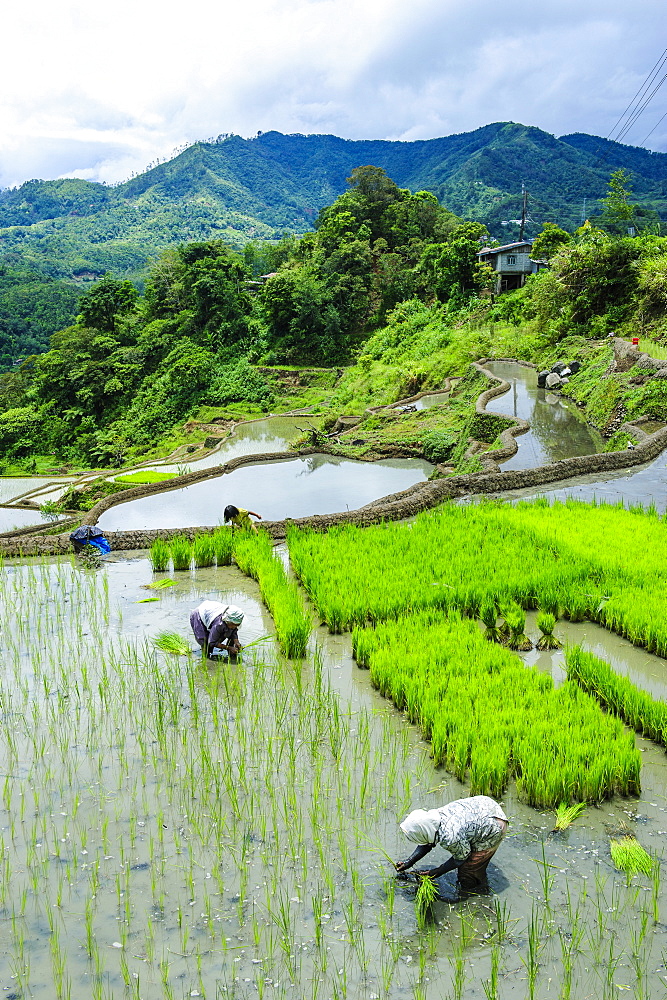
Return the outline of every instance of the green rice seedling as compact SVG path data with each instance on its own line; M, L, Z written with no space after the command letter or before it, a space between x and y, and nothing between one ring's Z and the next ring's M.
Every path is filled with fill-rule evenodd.
M234 555L239 569L258 580L262 597L274 618L279 645L283 653L289 658L304 658L311 629L311 620L296 584L288 579L281 561L274 554L271 539L264 532L256 534L241 532L234 542Z
M189 570L192 559L192 544L186 536L176 536L171 541L169 546L174 567L175 570Z
M195 566L200 567L204 567L213 565L215 558L215 546L211 535L197 535L194 540L193 547L193 555Z
M431 911L432 905L438 895L437 885L433 879L427 875L419 876L419 884L415 898L416 913L418 926L423 929Z
M612 838L610 842L610 849L612 860L617 868L630 874L638 874L651 875L656 863L654 858L642 847L634 836L627 835L617 839Z
M192 651L189 642L177 633L164 631L158 634L153 640L154 646L164 652L177 656L186 655Z
M586 808L586 803L580 802L569 805L565 802L561 802L556 809L556 820L554 828L555 831L561 831L567 829L572 823Z
M512 604L505 612L505 620L510 630L510 635L507 641L507 645L511 649L519 651L526 651L532 649L532 642L525 634L525 626L526 618L525 613L521 607L517 604Z
M153 543L150 549L150 558L153 571L160 572L167 569L171 555L170 547L163 539L156 539Z
M230 565L232 561L233 551L233 533L231 528L227 527L218 527L211 537L213 544L217 566Z
M486 601L481 605L480 614L480 618L486 627L484 636L487 641L499 642L503 641L500 632L497 626L497 611L495 601Z
M555 616L551 613L542 611L537 614L537 625L542 634L535 647L540 650L548 650L560 648L562 644L553 634L556 621Z
M174 580L170 578L162 578L152 582L149 584L144 585L145 589L158 590L166 589L176 585Z
M567 676L578 684L581 688L597 698L606 709L621 718L638 732L662 744L667 746L667 705L639 689L626 677L615 673L608 663L583 650L579 645L567 650L566 657Z

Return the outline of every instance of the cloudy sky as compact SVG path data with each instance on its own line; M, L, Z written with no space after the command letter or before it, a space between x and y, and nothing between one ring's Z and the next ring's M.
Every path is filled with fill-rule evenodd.
M73 176L116 183L182 144L228 131L246 136L273 129L288 133L331 133L348 138L423 139L474 129L490 122L513 120L559 134L582 131L604 136L611 132L665 48L664 9L658 0L530 0L254 0L244 3L221 0L193 0L173 6L164 0L117 0L112 4L78 0L16 0L3 10L3 51L0 63L0 188L34 178ZM645 138L667 108L667 82L623 141L667 152L667 117Z

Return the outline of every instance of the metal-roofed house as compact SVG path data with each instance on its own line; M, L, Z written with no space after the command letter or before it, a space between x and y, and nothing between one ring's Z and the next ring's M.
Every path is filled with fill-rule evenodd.
M524 285L526 276L537 272L547 266L547 261L536 261L531 258L532 241L521 241L492 248L483 248L478 254L479 263L488 263L496 273L497 279L495 292L499 293L519 288Z

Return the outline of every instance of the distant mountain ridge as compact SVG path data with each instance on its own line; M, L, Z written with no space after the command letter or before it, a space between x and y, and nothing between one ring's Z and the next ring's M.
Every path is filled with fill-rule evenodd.
M467 133L420 141L348 140L329 135L286 135L276 132L260 133L251 140L232 135L215 142L198 142L172 158L113 188L83 180L29 181L15 189L0 191L0 261L31 266L52 276L81 280L106 272L135 275L166 245L190 240L220 238L240 248L249 240L278 238L283 232L302 233L312 228L320 210L346 189L346 179L354 167L369 164L383 168L400 187L433 191L447 208L465 218L482 220L500 238L515 236L514 228L500 224L520 215L522 182L527 186L533 233L547 220L572 228L581 222L582 209L594 213L596 200L605 195L610 172L622 166L632 172L635 200L667 217L667 155L578 133L558 138L535 127L512 123L494 123Z

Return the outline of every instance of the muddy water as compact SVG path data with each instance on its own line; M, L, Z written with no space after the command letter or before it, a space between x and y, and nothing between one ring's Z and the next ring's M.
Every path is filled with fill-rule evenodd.
M601 437L583 421L574 404L559 396L537 387L537 373L534 369L508 362L490 362L484 366L494 374L510 383L510 388L504 395L492 398L487 407L488 411L510 416L517 416L530 422L530 431L516 437L518 450L515 455L501 463L502 469L525 469L571 457L596 453L602 450Z
M222 522L224 506L231 504L258 512L265 519L279 519L355 509L381 497L397 492L426 479L432 467L429 463L406 459L395 459L372 463L357 462L326 455L313 455L301 459L244 466L229 474L192 485L117 505L102 515L99 525L107 530L214 525Z
M31 593L32 616L22 631L11 616L2 635L3 760L8 778L0 805L0 827L5 860L0 875L0 983L6 996L25 997L240 997L484 997L495 950L499 963L498 997L527 998L530 929L539 952L534 997L664 996L662 956L667 944L663 893L647 879L626 880L612 870L608 851L609 833L625 822L645 846L661 854L667 822L667 774L665 753L644 740L643 795L590 809L564 834L550 834L554 816L524 807L510 788L504 800L511 827L490 868L491 896L458 900L450 876L441 879L442 896L423 931L416 926L413 881L397 881L380 848L396 859L410 853L396 825L406 812L467 794L466 787L434 766L417 731L377 693L351 659L349 635L330 636L320 627L313 634L322 649L322 668L283 666L266 649L233 667L131 652L162 629L188 634L187 614L203 597L234 601L246 610L241 637L247 644L273 631L254 584L232 567L173 574L178 584L143 604L152 575L146 557L112 558L98 572L57 564L7 567L2 599L10 604L17 594ZM617 660L637 652L618 639ZM582 626L597 644L600 631ZM635 677L639 666L628 657L628 668ZM564 993L571 964L571 993Z

